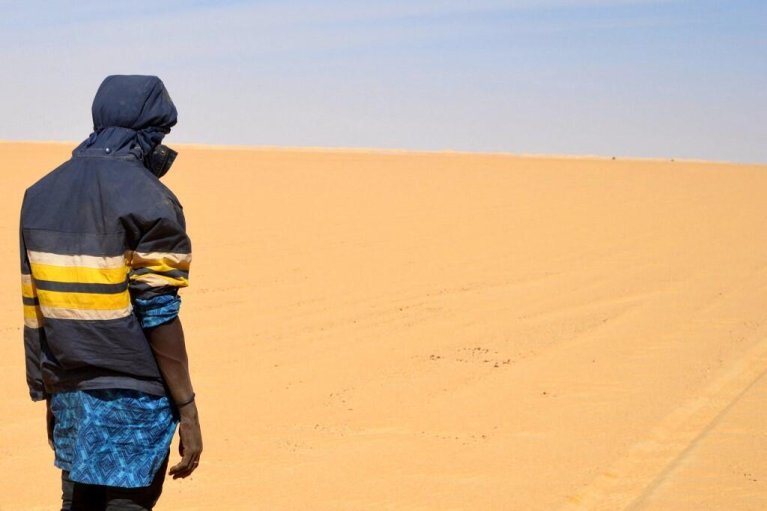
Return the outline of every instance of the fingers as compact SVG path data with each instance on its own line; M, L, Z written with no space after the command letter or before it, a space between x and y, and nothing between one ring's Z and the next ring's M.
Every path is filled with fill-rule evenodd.
M199 426L188 428L181 425L179 432L179 451L182 456L181 461L169 470L169 474L175 479L187 477L193 473L198 466L202 450L202 441L199 430Z
M199 454L191 455L187 450L188 456L183 457L181 461L170 469L169 474L175 479L189 477L199 465Z

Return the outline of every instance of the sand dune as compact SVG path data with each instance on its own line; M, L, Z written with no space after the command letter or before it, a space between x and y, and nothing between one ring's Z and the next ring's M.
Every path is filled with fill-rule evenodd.
M767 508L767 298L767 166L572 158L531 158L497 155L184 147L167 181L183 202L195 248L191 287L185 291L183 313L206 444L201 468L190 480L167 482L159 510L517 510L759 510ZM54 509L59 497L58 478L45 438L43 406L28 401L24 380L17 268L17 218L23 189L67 157L72 145L1 143L5 200L0 206L0 260L6 270L0 274L0 383L5 394L0 402L0 510Z

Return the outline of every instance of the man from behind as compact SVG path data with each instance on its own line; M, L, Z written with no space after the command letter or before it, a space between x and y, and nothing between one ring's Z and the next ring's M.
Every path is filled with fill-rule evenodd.
M175 478L186 478L197 468L202 450L202 439L179 313L178 289L188 285L191 247L180 202L159 180L173 162L176 153L160 143L177 121L177 111L161 79L151 76L108 76L101 85L92 104L94 132L73 151L72 158L31 186L25 194L21 214L20 237L26 373L31 399L47 402L48 439L55 452L55 465L61 469L63 510L151 510L160 495L169 458L169 447L178 422L182 459L168 471Z

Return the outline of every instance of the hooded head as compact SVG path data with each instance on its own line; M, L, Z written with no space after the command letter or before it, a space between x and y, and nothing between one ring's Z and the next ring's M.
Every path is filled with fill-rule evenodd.
M125 75L113 75L107 77L100 86L94 99L92 112L94 131L98 131L110 127L118 127L131 129L139 131L151 128L155 128L169 132L171 127L177 123L177 111L162 81L157 76Z
M163 138L177 122L177 111L162 81L157 76L127 75L113 75L107 77L99 87L92 105L93 132L88 139L77 148L75 152L94 149L109 154L132 154L143 162L161 142Z

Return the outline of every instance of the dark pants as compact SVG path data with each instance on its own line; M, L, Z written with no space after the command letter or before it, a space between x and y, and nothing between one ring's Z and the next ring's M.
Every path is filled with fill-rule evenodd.
M156 474L150 486L137 488L124 488L85 484L72 481L68 478L69 472L62 471L62 511L151 511L161 494L168 462L167 456L165 461Z

